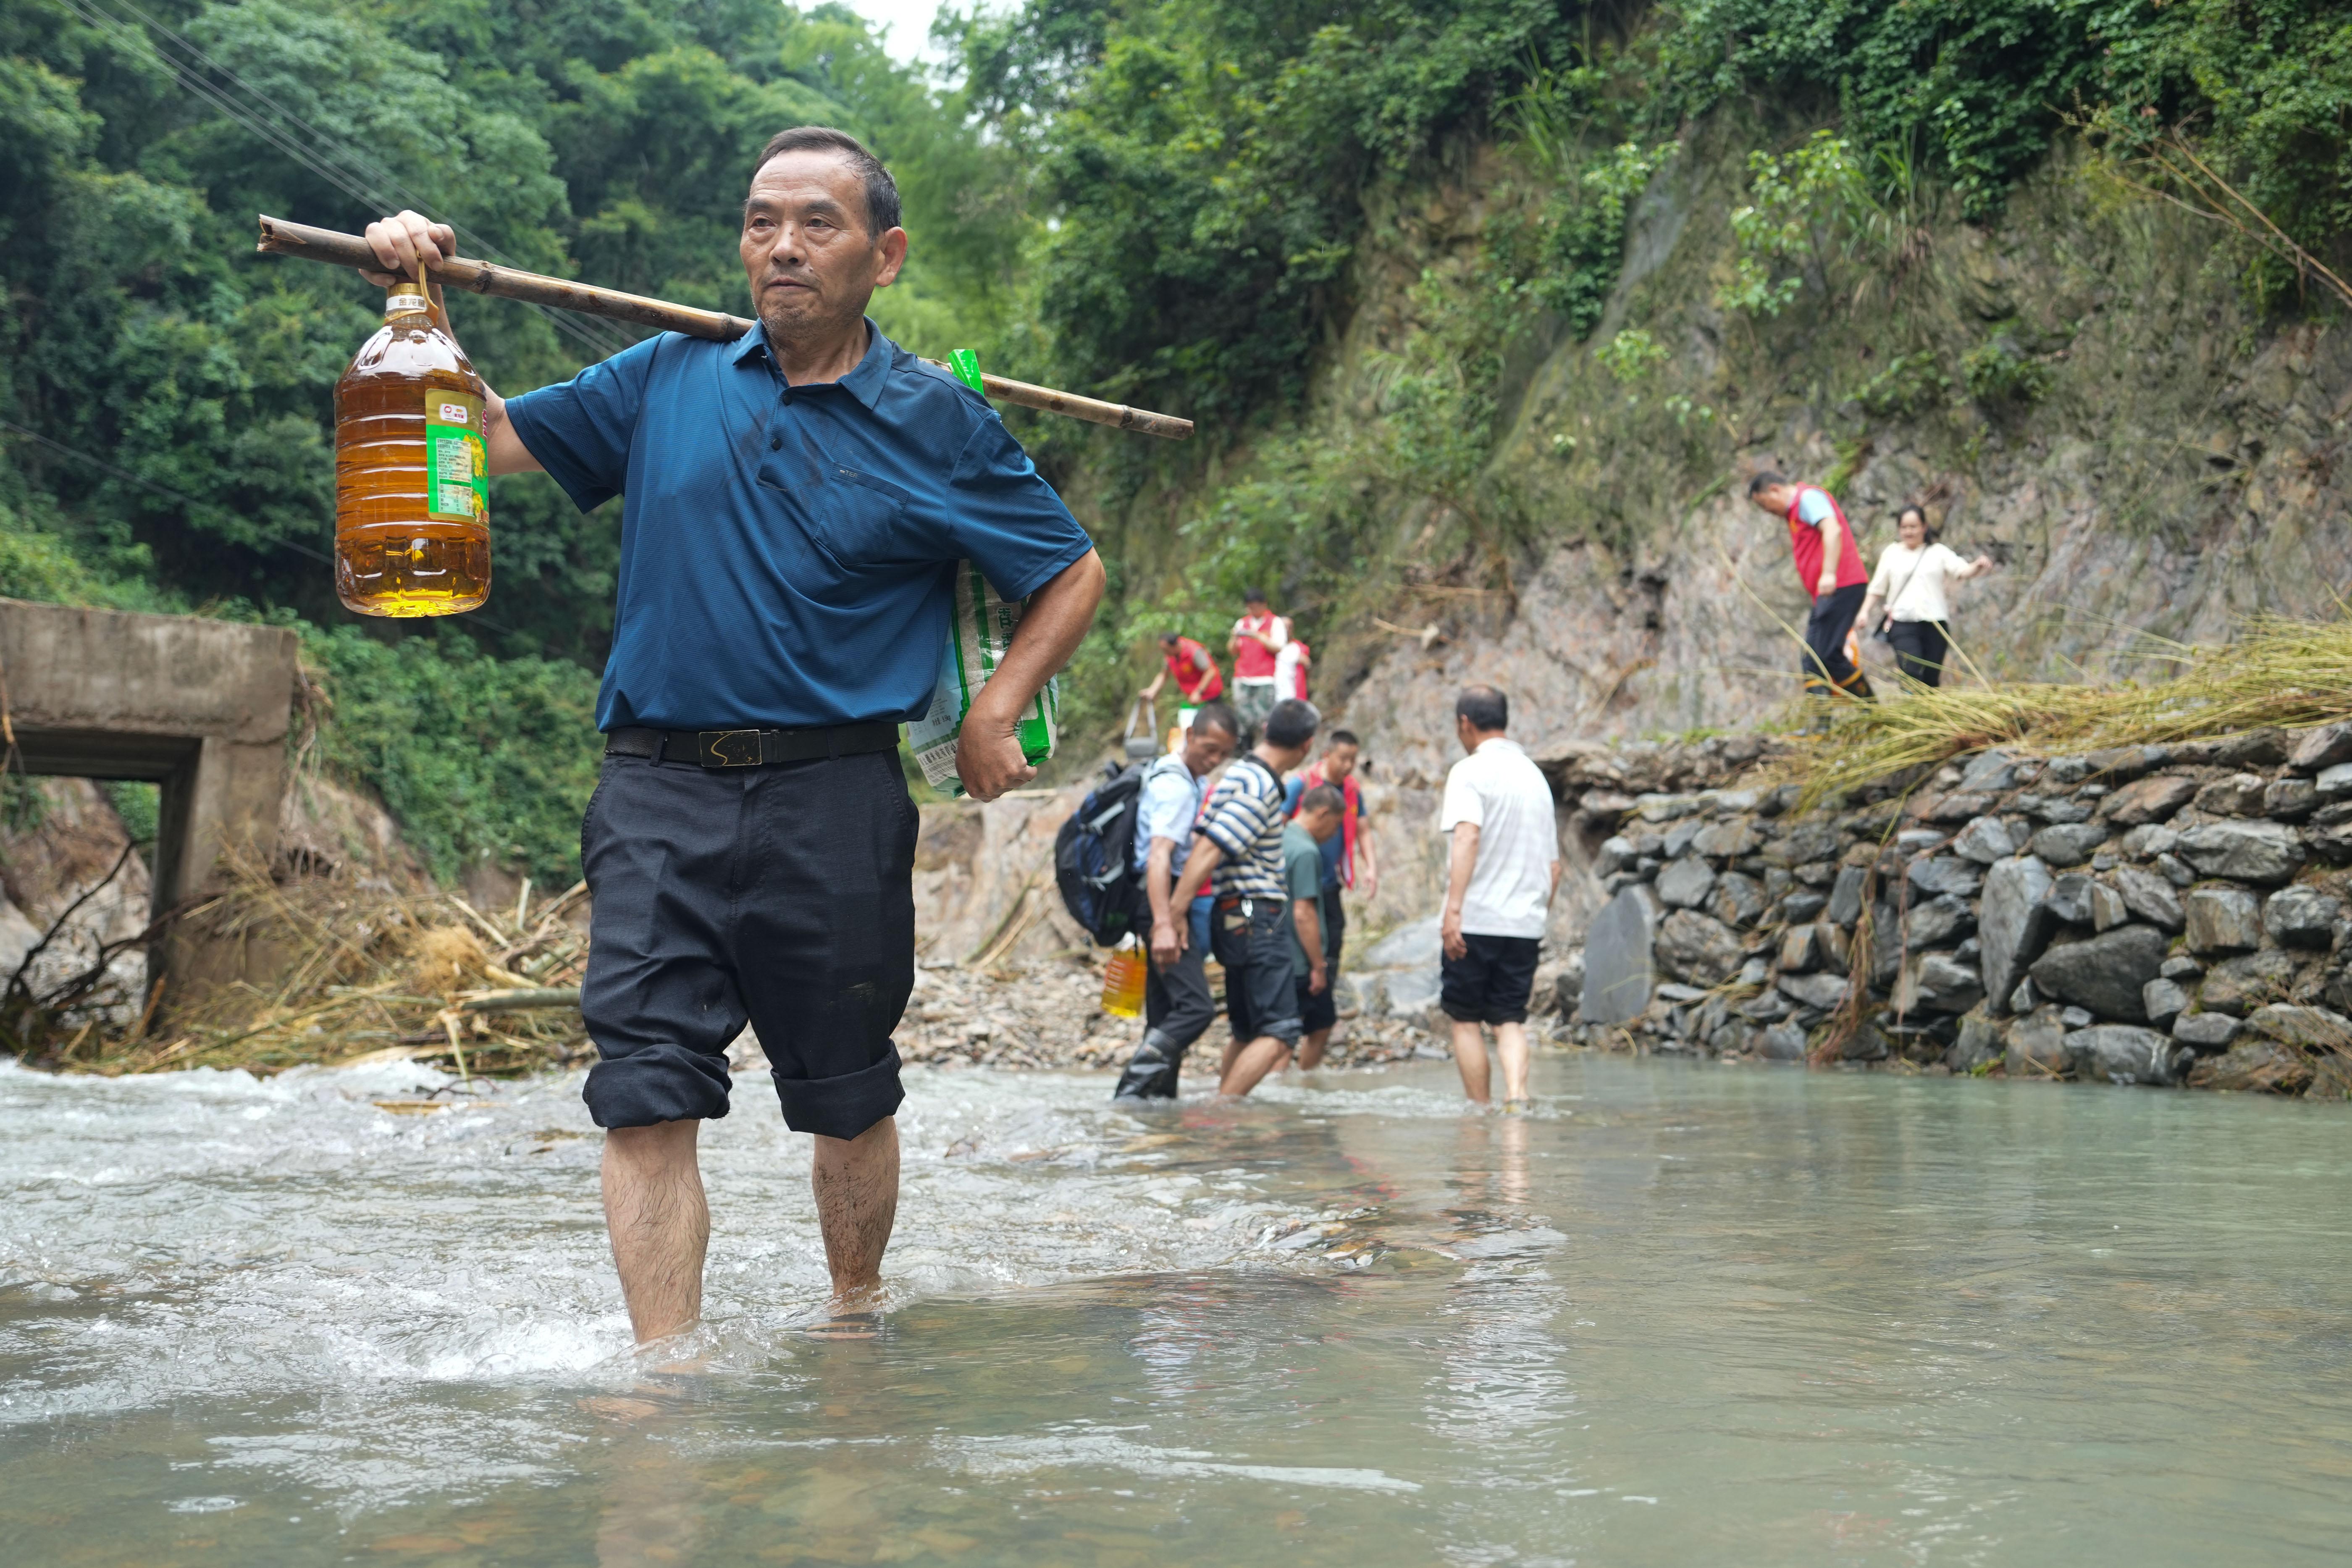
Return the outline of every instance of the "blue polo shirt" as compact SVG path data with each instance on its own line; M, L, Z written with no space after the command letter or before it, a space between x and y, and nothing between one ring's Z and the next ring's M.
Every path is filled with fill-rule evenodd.
M597 709L598 728L792 728L919 717L929 704L949 627L953 563L970 558L1006 597L1027 596L1088 552L1089 539L982 396L887 339L869 321L870 348L855 370L836 383L788 386L758 325L730 343L663 333L583 371L572 380L509 399L506 411L524 446L583 511L625 496L615 623Z

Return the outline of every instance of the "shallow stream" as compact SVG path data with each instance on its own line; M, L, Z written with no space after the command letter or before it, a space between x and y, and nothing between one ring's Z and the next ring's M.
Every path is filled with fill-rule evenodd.
M1103 1077L911 1072L894 1305L874 1339L813 1337L823 1279L802 1140L782 1131L763 1078L739 1079L738 1111L704 1139L716 1233L696 1371L657 1371L631 1358L597 1210L596 1145L572 1079L540 1079L421 1111L437 1080L411 1068L90 1081L0 1070L0 1559L38 1564L500 1563L1529 1564L2340 1562L2352 1527L2352 1118L2345 1109L2216 1096L1586 1058L1538 1061L1534 1117L1467 1117L1442 1063L1272 1088L1258 1103L1140 1120L1110 1110Z

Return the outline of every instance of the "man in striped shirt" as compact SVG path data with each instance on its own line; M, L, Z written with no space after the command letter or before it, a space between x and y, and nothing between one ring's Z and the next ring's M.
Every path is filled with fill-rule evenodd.
M1211 949L1225 971L1228 1016L1238 1049L1219 1084L1221 1095L1243 1097L1286 1058L1303 1032L1291 961L1292 940L1283 850L1286 804L1282 775L1303 763L1320 721L1315 707L1301 700L1277 702L1266 717L1258 746L1227 768L1193 829L1194 844L1171 904L1181 908L1213 876L1215 899L1211 919Z

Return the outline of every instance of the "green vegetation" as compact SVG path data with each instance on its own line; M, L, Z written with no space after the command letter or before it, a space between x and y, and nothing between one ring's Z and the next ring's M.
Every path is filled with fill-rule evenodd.
M1743 412L1735 378L1685 375L1696 359L1790 357L1834 300L1892 300L1923 268L1931 226L1995 223L2072 124L2114 179L2209 209L2222 181L2277 223L2287 247L2217 225L2215 258L2272 313L2319 308L2294 247L2334 258L2352 229L2352 5L2341 0L1684 0L1671 7L1527 0L1037 0L940 17L959 66L944 87L891 62L846 10L749 0L665 6L545 0L20 0L0 26L0 595L297 621L332 706L321 754L382 794L439 874L486 854L562 879L595 761L587 719L609 629L618 508L582 518L539 476L498 482L496 597L463 626L360 625L335 606L326 573L329 386L375 319L374 293L352 277L250 255L257 210L351 229L390 205L422 205L463 225L469 250L698 304L747 310L730 240L750 154L779 125L825 120L868 136L898 173L917 243L908 278L876 302L885 327L929 353L973 345L992 368L1192 416L1203 436L1182 448L1017 415L1016 426L1106 544L1114 595L1067 682L1076 751L1117 724L1146 633L1179 626L1218 647L1242 585L1271 585L1318 647L1318 692L1332 692L1350 659L1327 629L1501 595L1537 542L1572 528L1618 548L1658 515L1607 473L1611 447L1654 448L1698 489L1717 481ZM2051 400L2055 337L1985 314L1964 337L1916 331L1821 390L1877 421L1943 417L1960 386L1989 413ZM1700 177L1697 148L1747 178L1706 221L1722 232L1710 293L1734 330L1714 348L1622 278L1630 216L1647 195ZM468 349L503 388L550 382L626 340L621 330L469 299L457 308ZM1567 412L1498 464L1531 362L1580 342L1615 426L1603 441ZM1538 495L1591 497L1572 521ZM1375 293L1393 319L1359 321Z

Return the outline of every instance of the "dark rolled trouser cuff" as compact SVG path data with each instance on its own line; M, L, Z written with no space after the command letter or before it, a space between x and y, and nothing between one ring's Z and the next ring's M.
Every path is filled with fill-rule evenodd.
M793 1131L844 1140L855 1139L880 1121L894 1114L905 1098L900 1079L901 1060L893 1044L885 1058L860 1071L820 1079L793 1079L772 1072L787 1126Z
M591 1068L582 1094L595 1124L605 1129L637 1128L682 1120L714 1120L725 1117L729 1108L729 1064L724 1055L711 1056L677 1044L650 1045L627 1056L604 1059Z

